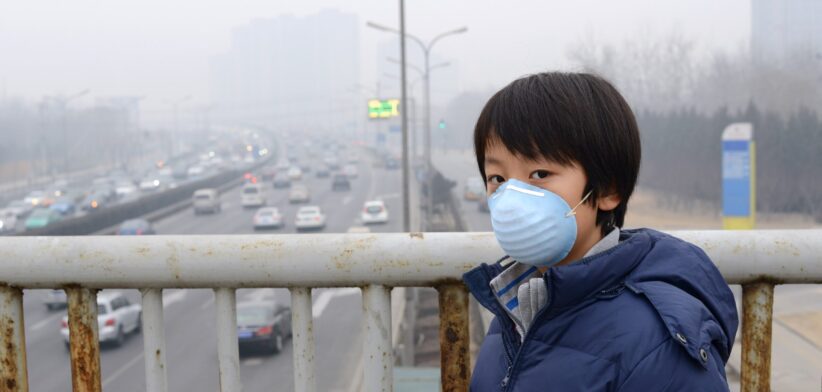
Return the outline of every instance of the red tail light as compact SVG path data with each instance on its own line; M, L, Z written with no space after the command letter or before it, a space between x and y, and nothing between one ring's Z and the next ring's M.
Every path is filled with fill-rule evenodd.
M68 328L68 324L67 323L65 320L61 320L61 328Z
M260 328L256 330L256 335L269 335L271 334L273 330L271 326L263 326L265 327L260 327Z
M113 318L106 320L105 325L106 326L114 326L116 320Z

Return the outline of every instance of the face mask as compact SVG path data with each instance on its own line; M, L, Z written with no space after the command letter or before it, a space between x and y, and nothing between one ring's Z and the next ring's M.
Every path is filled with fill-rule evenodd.
M511 179L502 184L488 200L493 230L500 246L513 259L522 263L537 266L551 266L565 259L576 241L577 229L575 210L591 195L591 191L572 209L561 197L551 192L515 179Z

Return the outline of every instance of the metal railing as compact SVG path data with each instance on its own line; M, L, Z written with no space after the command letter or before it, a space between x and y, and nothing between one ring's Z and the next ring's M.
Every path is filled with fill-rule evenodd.
M224 236L87 237L34 237L0 238L0 391L28 391L22 297L24 288L63 288L67 292L73 391L101 391L96 298L97 289L134 288L142 291L144 347L146 387L151 391L167 391L162 288L211 288L215 290L220 382L221 391L240 391L239 357L236 330L236 288L285 287L291 290L295 391L315 391L314 348L311 289L318 287L358 287L362 289L365 336L363 350L365 391L391 391L393 368L390 292L392 287L434 286L439 291L442 391L467 391L469 379L468 294L460 280L462 274L483 261L494 261L501 253L492 233L401 233L393 234L240 235ZM741 379L743 391L769 390L773 285L789 283L822 283L822 230L784 230L778 231L679 231L671 233L703 248L716 263L729 284L743 284L743 334Z

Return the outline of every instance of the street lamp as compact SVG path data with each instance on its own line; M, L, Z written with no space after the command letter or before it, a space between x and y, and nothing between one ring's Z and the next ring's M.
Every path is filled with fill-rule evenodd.
M430 64L430 54L433 47L436 43L446 37L464 33L468 31L468 27L463 27L448 31L437 35L427 43L415 36L404 32L404 37L410 39L418 44L424 53L424 67L421 71L425 82L425 124L424 157L426 165L426 186L428 190L428 196L426 199L426 222L430 224L430 214L432 213L433 205L432 199L433 193L432 185L431 142L430 95L430 73L433 68ZM398 34L403 35L403 33L396 29L368 21L367 26L383 32ZM445 66L438 63L437 67Z

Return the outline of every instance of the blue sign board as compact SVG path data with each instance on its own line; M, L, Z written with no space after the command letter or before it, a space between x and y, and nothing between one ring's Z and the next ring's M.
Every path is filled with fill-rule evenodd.
M727 140L722 142L722 170L723 192L723 216L730 217L734 216L741 217L747 217L751 215L751 169L751 152L750 146L751 142L747 140Z

